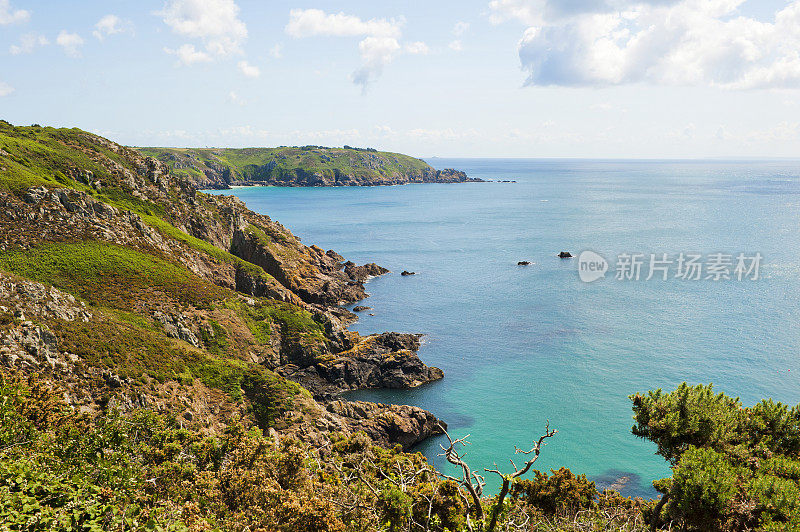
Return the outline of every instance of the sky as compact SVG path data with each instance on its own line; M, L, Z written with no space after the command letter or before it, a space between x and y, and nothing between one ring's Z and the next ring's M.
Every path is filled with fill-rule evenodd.
M226 147L294 145L363 146L427 157L552 157L629 158L800 157L800 0L416 0L287 2L280 0L100 0L51 1L0 0L0 117L12 123L80 127L132 146Z

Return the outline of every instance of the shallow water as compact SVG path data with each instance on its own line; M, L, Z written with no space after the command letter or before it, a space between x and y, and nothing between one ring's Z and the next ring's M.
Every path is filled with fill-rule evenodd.
M421 359L444 370L446 379L414 390L358 392L357 398L420 405L447 421L454 436L471 435L467 458L473 469L507 465L515 446L524 448L550 424L560 431L544 449L536 469L567 467L607 486L620 477L630 477L622 493L653 497L651 481L669 474L668 466L654 452L656 446L631 436L631 394L659 387L671 389L683 381L708 383L750 405L765 396L793 404L800 402L800 327L800 162L721 162L433 159L433 166L462 168L471 176L518 183L427 184L392 187L313 188L248 187L232 191L253 209L271 215L308 243L335 250L356 263L377 262L394 272L368 282L373 317L363 313L354 328L364 334L390 330L425 333ZM650 280L628 281L614 279L614 264L620 252L651 254L760 252L764 256L758 281ZM612 264L606 278L589 284L578 279L576 259L560 260L555 256L560 250L598 252ZM441 468L438 437L418 447ZM414 276L400 277L403 269L418 272ZM534 263L517 267L519 259Z

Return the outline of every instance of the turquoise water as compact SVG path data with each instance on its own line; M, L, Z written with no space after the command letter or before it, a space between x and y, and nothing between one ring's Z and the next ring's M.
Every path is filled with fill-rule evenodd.
M630 394L660 387L670 389L683 381L707 383L750 404L765 396L793 404L800 402L800 162L671 162L433 159L433 166L458 168L485 179L512 179L518 182L350 188L247 188L234 191L253 209L280 221L306 242L337 251L356 262L378 262L394 272L368 283L373 316L363 315L354 328L364 334L390 330L425 333L421 359L444 370L446 379L414 390L358 392L357 398L420 405L447 421L454 436L471 435L467 459L474 469L508 464L516 446L524 448L550 424L560 432L546 446L536 467L543 470L566 466L604 484L624 475L632 478L623 491L630 495L654 496L650 481L670 474L653 445L632 436ZM614 265L618 253L761 253L764 257L759 281L616 281L613 274L590 285L579 280L576 261L555 258L557 251L596 250ZM447 467L438 456L440 439L431 439L418 448L440 467ZM402 269L417 271L416 276L400 277ZM532 266L517 267L518 260L531 260Z

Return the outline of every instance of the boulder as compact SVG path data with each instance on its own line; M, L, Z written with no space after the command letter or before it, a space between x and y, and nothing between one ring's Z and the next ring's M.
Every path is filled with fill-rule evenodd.
M573 256L570 252L566 251L561 251L558 255L558 257L563 259L568 258L572 258Z
M417 407L404 405L387 405L356 401L349 401L337 400L327 404L327 411L341 418L352 432L361 431L365 432L372 441L380 445L391 446L399 443L405 451L409 450L417 443L431 436L443 433L447 425L429 412Z
M363 282L370 278L379 276L389 272L389 270L374 263L366 264L362 266L358 266L350 260L344 264L344 271L348 278L354 281Z
M415 275L415 272L411 272L406 270L404 270L401 272L401 276L406 276Z

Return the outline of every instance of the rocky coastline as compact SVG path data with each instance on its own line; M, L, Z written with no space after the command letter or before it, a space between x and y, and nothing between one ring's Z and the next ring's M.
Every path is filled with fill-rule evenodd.
M364 281L389 271L375 264L356 265L332 251L305 245L282 225L250 210L237 197L204 195L192 184L173 175L164 163L82 131L76 148L93 163L90 168L70 167L66 175L79 177L74 187L40 185L0 192L0 365L7 371L41 376L62 392L69 405L88 415L143 407L178 414L183 421L211 434L221 431L233 420L250 417L267 428L319 443L332 432L366 432L376 443L409 447L442 431L438 418L417 407L343 401L342 392L368 388L412 388L443 378L443 372L419 360L419 335L392 333L363 336L346 328L357 317L340 306L367 298ZM54 253L46 268L14 269L30 253ZM119 266L100 264L100 273L91 265L98 252L121 262ZM165 272L174 272L181 282L165 282ZM80 252L79 261L63 257Z
M431 183L449 184L475 182L486 182L482 179L468 177L465 172L453 169L434 170L402 175L373 177L365 177L350 173L339 172L325 173L316 172L312 173L298 169L287 175L256 180L250 179L235 179L229 172L205 171L205 179L197 184L200 188L210 190L229 190L234 187L268 186L291 187L330 187L353 186L393 186L410 184Z

